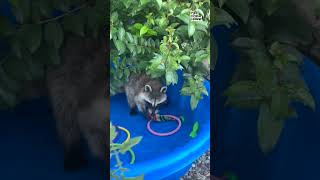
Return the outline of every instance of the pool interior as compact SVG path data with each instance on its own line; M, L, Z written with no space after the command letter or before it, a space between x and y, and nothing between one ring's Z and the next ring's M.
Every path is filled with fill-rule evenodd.
M178 149L183 150L184 146L193 140L189 135L192 130L194 124L197 120L199 123L199 131L201 131L203 122L210 120L210 101L209 97L205 97L200 101L196 110L192 111L190 108L190 98L186 96L180 96L179 87L168 87L168 93L169 103L166 107L161 108L159 114L167 114L184 117L184 121L179 131L172 135L163 137L155 136L148 131L146 126L148 121L140 114L132 116L129 113L129 109L124 93L111 97L110 117L111 121L114 125L122 126L130 131L131 138L139 136L142 136L142 141L131 149L135 152L135 164L142 163L146 161L151 161L157 157L165 156ZM173 121L166 121L164 122L155 122L151 123L152 129L158 132L167 132L177 128L177 122ZM119 133L115 143L122 143L126 138L126 133L118 129ZM129 153L120 156L125 166L129 164L131 157ZM112 158L110 164L113 168L115 164L115 158Z
M24 103L12 110L8 111L0 111L1 122L0 131L0 160L0 175L1 179L21 179L32 180L37 179L58 180L71 180L102 179L107 175L102 173L102 169L107 168L100 166L101 161L98 163L90 157L88 150L87 155L89 163L88 167L71 173L65 172L63 168L63 150L62 146L59 142L55 129L55 124L46 98L43 98Z

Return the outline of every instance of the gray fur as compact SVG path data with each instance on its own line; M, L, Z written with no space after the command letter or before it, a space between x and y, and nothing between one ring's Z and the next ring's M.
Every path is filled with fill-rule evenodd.
M145 115L152 112L153 110L156 114L158 105L166 101L167 99L166 90L166 86L163 85L159 79L153 79L147 75L145 74L134 74L130 76L128 81L125 86L125 91L127 98L128 103L131 110L131 111L135 109L136 108ZM147 106L146 102L150 103L151 107L149 109Z
M49 93L56 122L57 131L62 142L65 148L66 156L70 155L75 147L79 147L81 137L84 137L93 155L98 158L105 159L107 151L107 137L109 133L108 125L109 103L109 96L107 72L108 73L106 52L102 45L98 40L73 36L66 39L66 41L61 51L62 65L57 68L53 68L48 71L47 82Z

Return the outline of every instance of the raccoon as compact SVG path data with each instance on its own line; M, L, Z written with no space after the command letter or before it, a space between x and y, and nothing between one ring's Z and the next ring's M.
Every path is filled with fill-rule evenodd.
M133 115L137 113L137 109L147 118L154 115L158 113L158 109L160 105L168 103L167 96L167 86L165 86L161 83L160 79L153 79L145 74L134 74L130 76L128 81L124 87L129 107L130 107L130 115Z
M93 156L98 159L107 160L107 146L109 130L108 128L109 116L109 84L107 76L108 72L106 46L99 39L87 38L74 35L69 35L66 39L61 51L61 65L55 68L48 69L46 79L48 92L56 122L57 132L64 147L64 166L66 170L75 170L86 165L86 161L84 156L81 142L82 138L85 139Z

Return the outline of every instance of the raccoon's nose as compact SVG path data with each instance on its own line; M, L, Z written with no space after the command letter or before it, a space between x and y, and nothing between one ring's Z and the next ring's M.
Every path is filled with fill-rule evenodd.
M156 113L156 109L152 109L152 115L155 115Z

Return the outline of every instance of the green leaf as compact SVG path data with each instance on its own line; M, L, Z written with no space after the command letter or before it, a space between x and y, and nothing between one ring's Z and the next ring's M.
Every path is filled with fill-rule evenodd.
M144 26L140 23L135 23L133 26L135 29L139 30Z
M257 124L258 128L258 132L259 144L262 151L262 152L267 153L271 152L276 144L281 134L284 125L284 121L282 120L275 120L271 113L271 112L267 104L262 104L260 107L258 122Z
M115 44L116 47L119 53L119 55L124 53L126 49L126 47L124 43L122 41L118 40L114 40Z
M59 23L58 23L54 21L52 22L51 22L46 25L45 26L45 37L46 43L50 46L55 47L56 49L60 48L63 42L63 36L64 34L62 29Z
M214 8L215 14L211 20L210 18L210 25L213 27L220 25L224 25L228 27L229 29L233 24L237 24L237 23L234 19L229 13L222 9L218 8Z
M202 93L207 96L209 96L208 92L206 88L203 88Z
M140 0L140 4L143 5L144 5L150 2L150 0Z
M118 37L120 41L124 41L125 35L125 29L122 27L121 27L118 32Z
M143 26L140 30L140 36L142 36L148 32L149 28L147 26Z
M203 18L205 16L204 12L200 9L196 9L197 14L198 12Z
M225 96L229 96L225 104L226 105L232 105L239 108L254 108L258 107L260 103L263 98L260 93L256 82L254 81L238 81L230 86L224 93Z
M110 121L110 144L116 137L116 130L115 125L114 127Z
M193 94L190 99L190 101L191 109L194 110L197 106L199 102L199 98L198 100Z
M166 84L168 85L173 84L171 85L177 84L178 80L178 76L176 72L174 71L167 71L166 74Z
M13 52L16 57L21 58L22 58L22 54L21 45L22 45L20 39L19 41L18 37L16 37L12 39L11 43L11 47Z
M272 89L275 85L276 87L276 78L275 69L274 69L271 61L272 61L268 55L265 51L254 50L249 53L250 55L250 57L254 64L255 65L256 77L258 83L261 91L267 97L271 95L272 93L270 90L271 87Z
M183 87L180 91L181 94L185 96L189 95L190 93L190 88L188 87Z
M248 22L248 30L252 37L260 39L263 39L264 37L264 25L262 21L256 16L254 16L250 18Z
M264 49L264 44L259 40L249 38L245 37L240 37L236 38L232 43L232 47L233 46L237 48L248 49L252 49L257 50Z
M184 65L188 64L191 59L189 56L184 55L180 57L179 61Z
M179 14L177 17L186 24L189 24L190 20L190 16L186 14ZM166 20L165 18L164 20Z
M195 32L195 26L194 22L192 22L188 24L188 35L189 37L193 36L193 35Z
M289 113L289 99L287 93L281 92L281 90L275 90L277 91L273 92L271 103L271 112L277 121L278 120L282 120L286 118Z
M313 110L315 110L316 106L316 104L313 97L309 91L308 90L308 89L300 87L295 87L292 89L293 93L291 96L293 99L294 100L302 103L306 106L312 109Z
M149 36L156 36L157 34L157 32L151 29L148 29L147 34Z
M210 58L210 55L208 54L202 54L198 56L196 56L195 62L202 62L202 61Z
M258 95L258 91L257 84L255 81L239 81L233 84L229 87L228 88L224 93L225 96L241 96L245 94Z
M244 23L246 23L248 19L250 11L249 7L248 0L228 0L226 3L227 6L241 18Z
M126 32L127 39L128 39L130 43L134 43L134 40L132 35L128 32Z
M138 144L142 139L142 137L136 137L131 139L127 142L123 143L121 147L120 148L119 152L123 154L133 147L134 146Z
M34 52L40 47L42 39L42 26L40 25L23 25L23 27L21 29L20 35L22 39L24 44L29 50L32 54Z
M162 4L162 0L156 0L159 7L161 10Z

